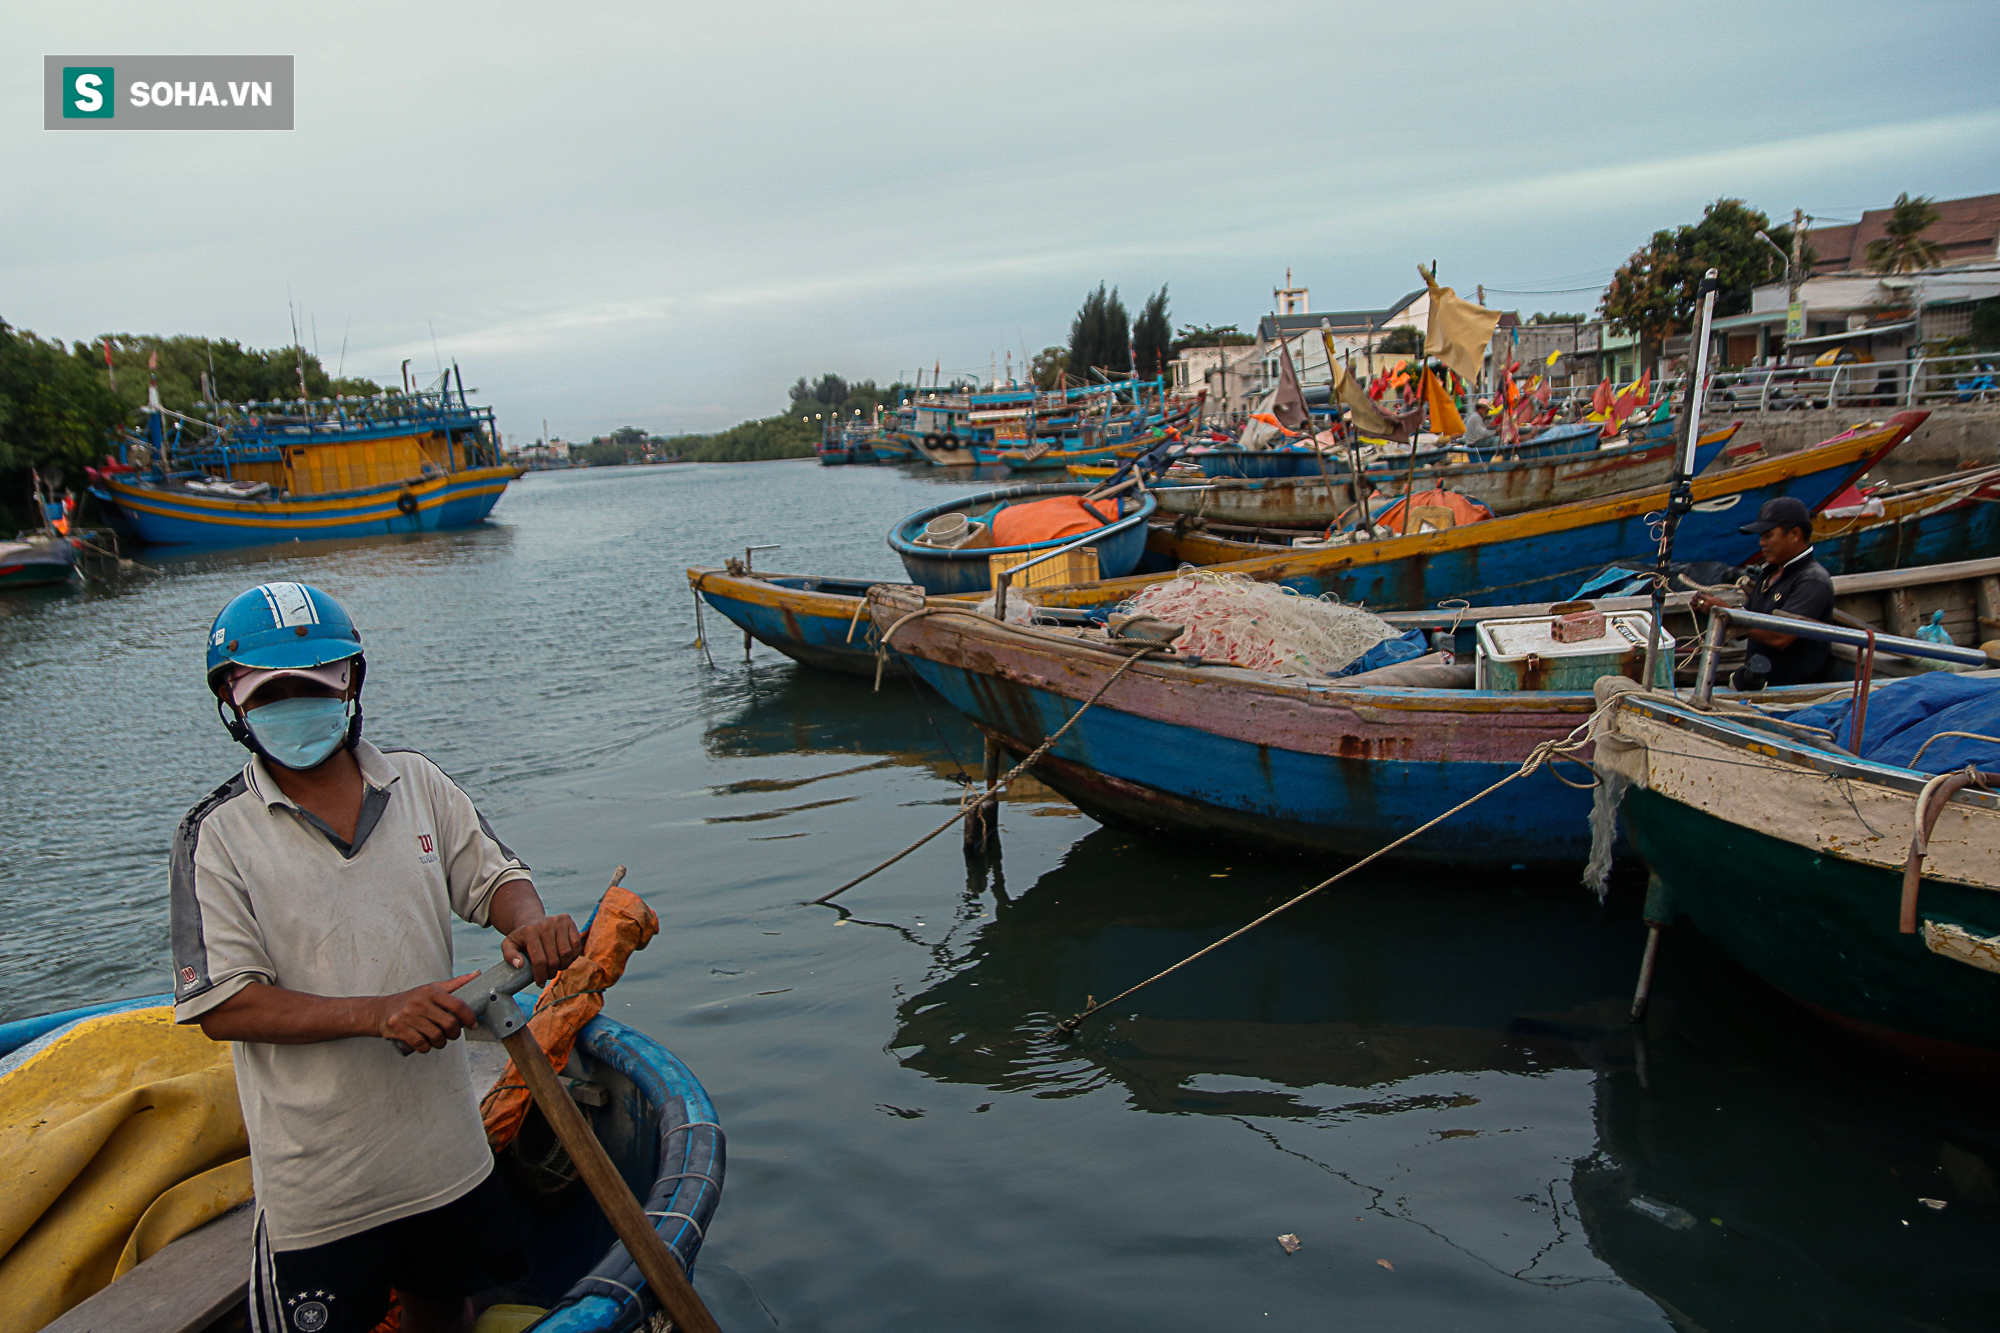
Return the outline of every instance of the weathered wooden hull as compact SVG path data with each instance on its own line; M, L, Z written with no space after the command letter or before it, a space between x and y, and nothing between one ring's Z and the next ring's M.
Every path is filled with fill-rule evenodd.
M876 673L875 628L863 612L865 581L773 574L733 574L725 570L692 568L686 571L691 589L709 606L754 639L803 664L838 673L871 677ZM886 674L899 676L905 671L901 658L891 653L883 667Z
M1585 577L1615 560L1651 557L1657 546L1651 516L1664 509L1667 497L1664 488L1634 491L1436 532L1302 551L1283 551L1215 566L1260 581L1278 582L1310 596L1329 594L1379 610L1425 608L1456 597L1476 604L1553 601L1568 596ZM1769 498L1794 495L1815 512L1905 439L1929 414L1912 410L1875 429L1854 432L1811 449L1728 470L1694 482L1695 507L1679 524L1675 554L1682 560L1718 559L1735 565L1755 554L1756 542L1738 531ZM1035 593L1035 600L1049 606L1086 607L1115 604L1163 575L1148 575Z
M1898 928L1902 872L1924 775L1819 750L1671 703L1627 697L1609 717L1598 766L1633 783L1622 804L1624 827L1658 882L1649 914L1689 919L1742 966L1863 1037L1947 1074L2000 1077L2000 798L1966 792L1946 804L1932 837L1918 899L1919 931L1905 935Z
M1603 450L1497 461L1419 465L1415 471L1416 490L1450 488L1481 500L1499 516L1594 498L1629 489L1663 484L1672 476L1674 448L1672 440L1654 440ZM1181 490L1170 485L1157 488L1163 512L1194 515L1220 523L1252 526L1324 528L1354 505L1346 470L1329 458L1330 480L1314 471L1294 476L1226 483L1220 490ZM1698 474L1708 466L1741 427L1734 423L1703 435L1695 460ZM1410 487L1408 468L1380 466L1364 470L1366 481L1394 495Z
M1144 662L1132 667L1033 770L1035 775L1099 820L1173 835L1351 856L1371 853L1516 770L1538 743L1568 735L1595 707L1590 693L1500 694L1460 690L1362 689L1237 669ZM941 610L906 622L892 640L913 672L1018 757L1059 728L1124 660L1058 633L1008 625L966 612ZM1588 852L1590 795L1566 786L1545 769L1511 784L1399 853L1410 859L1455 864L1579 861ZM870 615L886 627L922 604L913 595L885 586L870 593Z

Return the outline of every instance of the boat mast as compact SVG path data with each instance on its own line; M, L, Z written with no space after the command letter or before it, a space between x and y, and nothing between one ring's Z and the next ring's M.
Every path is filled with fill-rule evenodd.
M1683 412L1684 437L1676 457L1651 593L1651 615L1643 684L1648 691L1653 688L1663 622L1666 587L1677 527L1682 516L1692 508L1692 482L1695 452L1700 436L1700 419L1706 384L1711 326L1718 288L1718 271L1712 268L1704 274L1698 288L1692 364L1689 369Z

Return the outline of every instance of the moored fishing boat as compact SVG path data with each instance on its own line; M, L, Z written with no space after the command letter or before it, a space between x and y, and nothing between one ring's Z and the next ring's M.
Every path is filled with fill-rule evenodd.
M1643 556L1658 548L1650 517L1665 508L1667 491L1655 487L1437 531L1259 555L1214 566L1314 596L1325 594L1380 610L1420 609L1450 598L1480 603L1552 601L1568 596L1585 578L1617 560ZM1810 448L1694 479L1694 508L1680 520L1676 550L1680 559L1741 563L1756 547L1737 528L1768 499L1791 494L1816 512L1909 436L1929 415L1917 409ZM1082 608L1113 605L1164 575L1147 575L1037 591L1030 596L1043 606Z
M734 562L725 568L690 568L685 572L694 595L750 637L807 666L845 674L872 676L877 669L874 625L863 615L866 593L873 581L753 571ZM905 669L900 659L890 653L882 667L887 674L902 675Z
M991 560L1013 563L1038 559L1066 547L1077 547L1081 556L1089 556L1099 578L1117 578L1136 568L1146 545L1146 522L1157 507L1151 493L1124 493L1091 499L1093 488L1083 483L1047 483L1003 488L928 507L906 517L891 528L888 540L914 581L933 594L981 592L991 589ZM1023 524L1037 532L1047 528L1054 534L1014 543L1007 529L1032 508L1037 512L1065 501L1067 506L1052 521ZM1057 566L1051 563L1046 573L1056 578Z
M1142 446L1135 444L1072 448L1070 449L1052 448L1040 451L1032 448L1007 450L1000 453L1000 459L1011 471L1022 472L1047 471L1063 471L1073 466L1108 464L1139 455Z
M66 585L79 580L77 545L69 537L50 533L34 533L9 541L0 541L0 589Z
M1626 833L1653 875L1646 915L1656 926L1686 918L1744 967L1841 1026L1944 1075L2000 1079L2000 796L2000 774L1969 772L2000 767L2000 747L1989 736L2000 705L2000 679L1930 674L1873 691L1857 757L1836 743L1854 747L1852 709L1828 718L1823 707L1793 718L1833 727L1823 742L1794 727L1781 734L1755 717L1703 712L1670 698L1635 691L1616 695L1598 729L1595 763L1601 773L1624 788L1619 807ZM1949 696L1953 703L1914 699L1917 694Z
M983 391L920 394L900 406L886 432L896 443L909 445L935 466L962 466L1003 463L1005 452L1027 450L1046 439L1062 450L1090 450L1135 442L1151 425L1180 423L1199 410L1201 398L1170 408L1165 404L1160 380L1097 383L1044 392L1031 386L1005 386Z
M212 423L171 414L151 391L143 437L124 440L119 463L90 471L93 495L114 510L126 531L153 544L236 545L425 532L466 527L484 520L508 484L526 470L500 461L492 408L470 406L461 379L454 390L449 371L430 389L376 397L273 403L215 404ZM198 434L190 443L180 439L188 426Z

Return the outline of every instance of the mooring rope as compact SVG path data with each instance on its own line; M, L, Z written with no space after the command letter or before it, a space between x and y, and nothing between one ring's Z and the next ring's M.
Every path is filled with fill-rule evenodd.
M1073 1034L1081 1022L1233 941L1437 826L1517 779L1529 775L1556 757L1566 757L1590 741L1588 729L1605 708L1601 707L1566 737L1540 742L1517 769L1485 789L1332 876L1204 948L1103 1002L1090 1002L1085 1009L1040 1035L1046 1038Z
M1021 762L999 779L995 786L974 798L968 786L967 794L961 796L960 809L951 818L887 860L826 894L811 900L809 905L823 905L902 859L947 830L980 806L995 802L1017 776L1040 760L1109 689L1130 668L1150 652L1142 651L1130 655L1061 727L1046 739ZM884 640L904 623L925 612L917 611L903 617L884 636Z

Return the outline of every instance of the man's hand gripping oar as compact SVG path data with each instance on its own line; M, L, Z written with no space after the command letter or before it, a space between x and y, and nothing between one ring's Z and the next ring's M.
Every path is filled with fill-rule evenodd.
M519 963L503 961L485 971L408 993L442 1009L475 1036L502 1041L540 1110L674 1325L685 1333L721 1333L681 1266L658 1233L564 1088L549 1058L528 1026L528 1018L512 997L532 981L534 968L525 956ZM430 1047L395 1041L405 1054ZM610 882L615 887L621 882L626 869L620 866ZM421 1004L413 1013L429 1014Z

